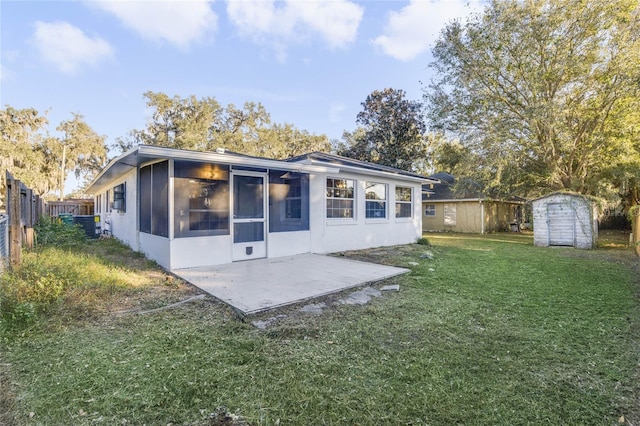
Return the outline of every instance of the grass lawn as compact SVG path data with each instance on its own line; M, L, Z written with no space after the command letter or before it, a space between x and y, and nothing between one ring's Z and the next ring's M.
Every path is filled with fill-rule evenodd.
M412 273L391 280L402 288L397 293L387 293L363 306L333 305L320 314L304 314L292 307L263 315L287 315L260 331L218 302L205 299L142 315L136 313L190 297L197 291L165 274L152 264L101 241L91 243L78 254L86 265L99 265L123 272L122 278L104 285L95 277L55 303L28 326L5 328L0 345L0 396L0 424L36 425L101 424L161 425L174 424L203 425L242 424L261 425L356 424L505 425L536 424L595 425L640 424L640 311L638 258L622 244L591 251L533 247L531 236L515 234L486 235L426 234L431 246L413 245L344 253L345 256L412 268ZM224 418L222 407L240 419Z

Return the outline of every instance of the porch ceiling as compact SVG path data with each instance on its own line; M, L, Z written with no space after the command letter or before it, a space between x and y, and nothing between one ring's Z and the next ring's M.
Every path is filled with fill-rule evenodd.
M260 259L215 266L173 270L175 274L245 314L256 313L333 293L406 273L407 269L357 261L336 257L314 254L303 254L294 256Z

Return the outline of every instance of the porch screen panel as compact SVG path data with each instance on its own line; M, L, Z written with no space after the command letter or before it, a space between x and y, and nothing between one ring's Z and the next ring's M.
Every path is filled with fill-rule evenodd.
M140 200L139 209L140 232L166 237L168 236L168 162L165 161L140 168L139 177L139 196Z
M139 184L139 193L140 203L139 207L140 227L140 232L151 233L151 216L152 208L151 204L152 198L152 173L151 166L147 166L140 169Z
M152 227L151 232L154 235L168 237L169 233L168 218L168 173L169 169L167 160L153 165L152 176L152 208L151 223Z
M229 235L230 229L230 213L229 172L228 166L208 163L181 161L174 161L174 215L175 219L174 230L175 237L184 237L222 235Z
M283 232L302 231L309 230L309 174L271 170L269 174L269 232Z

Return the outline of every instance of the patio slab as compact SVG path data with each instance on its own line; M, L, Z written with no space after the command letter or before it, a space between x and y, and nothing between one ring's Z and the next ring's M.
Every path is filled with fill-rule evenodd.
M317 254L304 254L293 256L259 259L214 266L172 270L173 273L245 314L251 314L322 296L407 273L408 269L388 266Z

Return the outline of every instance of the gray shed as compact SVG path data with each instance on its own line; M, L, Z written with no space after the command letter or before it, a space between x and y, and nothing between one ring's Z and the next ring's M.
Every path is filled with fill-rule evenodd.
M595 203L587 197L579 194L563 192L555 192L536 199L532 201L533 224L534 230L534 246L567 246L585 249L593 249L597 243L598 234L597 213Z

